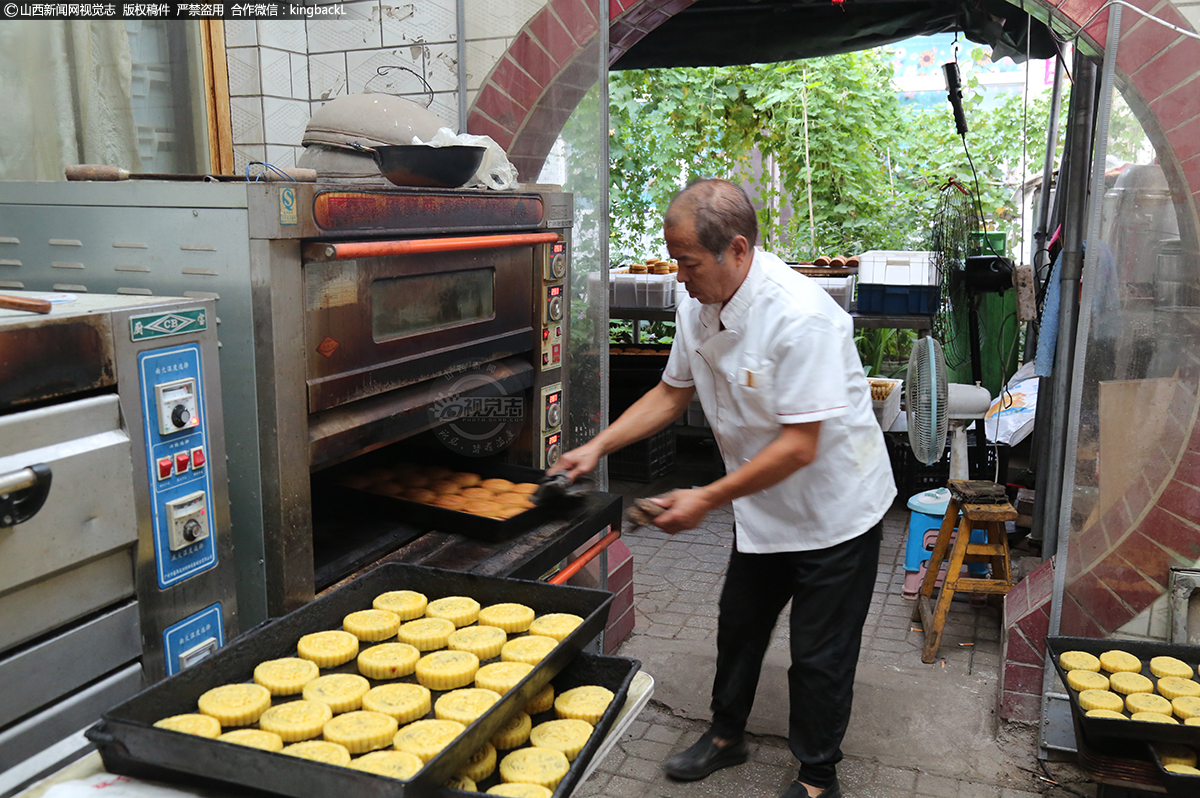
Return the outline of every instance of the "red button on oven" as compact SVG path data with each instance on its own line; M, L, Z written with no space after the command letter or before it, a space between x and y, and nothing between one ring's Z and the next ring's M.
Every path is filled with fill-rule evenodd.
M555 343L552 347L552 362L557 363L561 361L561 345Z
M196 447L191 450L191 461L193 470L202 468L206 462L206 457L204 451L201 447Z
M161 481L171 476L173 469L173 462L171 457L164 457L157 460L158 472L158 479Z
M190 461L189 454L185 452L183 453L179 453L175 455L175 459L176 473L182 473L189 469Z

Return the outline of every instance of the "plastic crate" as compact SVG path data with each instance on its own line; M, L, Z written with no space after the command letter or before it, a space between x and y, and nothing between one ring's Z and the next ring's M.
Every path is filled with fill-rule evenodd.
M608 457L609 478L643 482L648 482L674 469L676 465L676 429L674 425L669 425L661 431L651 436L612 453Z
M858 283L857 311L861 314L899 315L928 315L937 312L940 293L939 287L935 285L891 285L871 283Z
M945 487L949 479L949 460L950 450L949 437L941 459L931 465L926 465L917 460L909 444L907 433L887 433L885 437L897 488L901 497L907 497L934 488ZM968 469L970 478L997 482L1001 484L1006 484L1009 456L1009 446L1002 444L995 445L988 443L986 447L983 468L977 468L975 464L976 450L974 439L975 431L968 431ZM996 476L997 457L999 461L999 476Z
M609 299L611 307L641 307L662 309L674 307L676 303L676 290L677 280L675 274L637 274L609 272Z
M853 275L843 277L811 277L821 287L844 309L849 311L851 307L856 279Z

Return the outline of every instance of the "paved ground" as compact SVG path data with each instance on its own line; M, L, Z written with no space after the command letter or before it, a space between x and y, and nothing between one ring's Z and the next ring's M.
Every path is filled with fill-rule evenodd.
M919 660L923 639L910 620L912 603L902 598L907 511L899 504L887 515L875 594L865 630L856 683L855 706L838 775L846 795L867 798L1024 798L1046 792L1067 795L1047 780L1037 761L1035 728L1001 721L995 715L999 660L999 606L972 607L967 601L954 601L936 664L926 665ZM679 783L667 779L659 769L660 761L691 744L708 726L708 698L715 662L716 605L732 540L732 512L727 508L710 514L701 528L671 537L651 528L624 537L635 557L636 628L619 653L639 659L655 681L655 698L577 795L613 798L731 796L763 798L778 796L795 776L795 762L786 745L787 624L781 622L768 654L749 731L751 755L747 764L719 771L701 782ZM628 497L654 495L674 487L699 484L712 478L708 459L691 454L676 472L649 484L613 481L611 489ZM1092 796L1096 791L1070 763L1047 763L1051 776L1077 795Z

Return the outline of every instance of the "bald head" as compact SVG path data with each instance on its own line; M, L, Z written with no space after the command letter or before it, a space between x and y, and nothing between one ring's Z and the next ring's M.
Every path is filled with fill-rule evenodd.
M695 182L676 194L669 206L664 219L664 229L669 230L688 221L693 222L697 241L721 263L734 237L741 235L752 249L757 239L757 219L755 211L743 189L735 184L724 180L708 179Z

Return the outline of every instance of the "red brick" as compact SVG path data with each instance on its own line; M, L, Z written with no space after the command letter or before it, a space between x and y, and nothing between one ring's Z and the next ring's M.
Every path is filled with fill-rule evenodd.
M1192 562L1200 561L1200 529L1193 523L1167 512L1160 507L1152 508L1140 527L1140 532L1163 548L1176 553L1183 559Z
M1150 490L1143 479L1137 477L1127 489L1125 495L1125 501L1131 517L1135 519L1140 518L1148 507L1152 497ZM1111 542L1117 542L1114 538Z
M623 14L627 8L637 4L641 0L609 0L609 16L610 22L618 19Z
M1073 581L1084 570L1084 566L1078 546L1068 546L1066 578L1067 583Z
M1132 75L1133 80L1144 97L1159 97L1182 82L1191 79L1196 71L1196 66L1200 61L1200 42L1174 34L1180 40Z
M592 39L599 31L599 25L597 20L586 3L581 0L552 0L551 6L564 26L570 33L574 41L582 45Z
M1006 692L1013 692L1040 695L1042 691L1043 671L1042 667L1010 662L1004 666L1002 689Z
M1200 108L1200 90L1192 83L1186 83L1161 96L1141 94L1147 101L1162 130L1169 133L1181 125L1195 118ZM1191 189L1200 190L1200 184L1190 183ZM1140 86L1135 81L1134 88L1140 90Z
M604 640L605 654L613 654L632 632L635 626L635 620L636 614L632 608L621 617L607 627Z
M612 23L609 30L610 42L611 46L627 50L644 37L645 32L622 21Z
M1006 638L1005 661L1040 666L1044 662L1043 645L1035 646L1015 627L1009 629Z
M634 604L634 591L632 583L627 583L624 588L616 592L610 605L609 616L610 622L632 608Z
M550 55L559 67L567 63L578 48L576 44L561 23L547 6L542 11L533 17L526 27L536 38L539 43Z
M1082 607L1086 608L1092 619L1108 633L1116 630L1136 614L1106 585L1093 574L1094 569L1080 576L1072 586L1072 591Z
M696 0L663 0L659 6L659 10L671 17L677 14L691 6Z
M1107 559L1091 572L1092 576L1118 597L1126 607L1112 617L1116 619L1124 615L1131 617L1147 607L1164 592L1164 588L1149 579L1146 574L1140 572L1126 558L1114 556ZM1128 550L1132 554L1138 553L1140 559L1149 567L1155 567L1153 560L1155 546L1147 541L1143 541L1145 547L1143 551L1131 545ZM1105 616L1098 616L1097 620L1105 621Z
M1200 453L1186 450L1175 467L1173 479L1183 484L1200 487Z
M1093 638L1100 638L1105 636L1105 632L1088 613L1084 611L1077 600L1069 589L1064 594L1060 627L1060 634Z
M1200 154L1200 116L1194 118L1167 134L1167 138L1176 158L1181 162L1185 161Z
M489 81L498 86L524 108L531 109L535 106L545 87L535 81L510 58L506 55L497 64Z
M608 580L608 589L615 593L633 584L633 562L630 560L621 565L616 571L610 573Z
M1142 467L1143 476L1153 492L1157 492L1170 478L1175 462L1178 458L1178 452L1168 455L1159 448L1156 452L1154 449ZM1168 437L1164 436L1163 441L1179 442L1183 439L1182 435Z
M1074 534L1071 540L1072 548L1078 548L1082 562L1086 568L1101 559L1107 552L1109 547L1104 535L1101 524L1094 524Z
M1048 559L1030 573L1024 582L1030 583L1030 604L1040 604L1051 599L1053 592L1054 568L1054 559Z
M1019 629L1021 633L1033 648L1041 655L1044 650L1044 640L1048 633L1049 627L1048 603L1032 612L1019 621L1015 628Z
M1158 506L1178 516L1185 518L1200 518L1200 489L1173 480L1162 493L1158 502Z
M512 98L505 94L494 85L489 83L483 87L475 101L475 109L483 113L504 127L513 130L519 130L529 111L516 103Z
M1131 538L1119 552L1118 561L1123 561L1150 582L1158 595L1165 591L1169 581L1169 569L1173 566L1189 564L1195 560L1185 562L1184 558L1158 545L1151 539L1139 533ZM1119 590L1119 594L1136 609L1142 609ZM1104 573L1097 573L1098 578L1105 579Z
M1000 717L1010 720L1032 722L1040 719L1041 707L1041 696L1005 691L1001 695L999 711Z
M1118 540L1125 535L1131 524L1131 519L1127 507L1123 501L1118 500L1105 513L1102 523L1105 533L1110 540Z
M509 159L517 171L520 182L532 182L536 181L541 172L541 169L544 163L544 157L528 156L521 156L509 151Z
M1003 598L1003 623L1006 629L1012 626L1030 611L1028 578L1015 585Z
M633 555L624 540L620 538L610 544L607 550L607 555L610 573L616 570L625 563L633 560Z
M544 87L549 85L558 70L556 65L549 55L531 36L528 31L522 31L514 41L509 50L509 54L517 64L539 84Z
M503 148L507 150L513 139L513 132L507 130L477 111L473 111L468 115L467 131L474 135L485 135L490 137L494 140Z
M1184 176L1188 183L1189 187L1200 187L1200 156L1195 156L1182 163L1181 166Z
M623 21L636 27L645 32L650 32L669 19L668 15L660 11L649 3L645 3L630 11Z
M1118 67L1127 74L1132 74L1165 49L1176 38L1176 34L1156 23L1142 18L1136 27L1130 26L1123 17L1122 24L1123 31L1118 51ZM1168 5L1167 9L1178 18L1178 15Z

